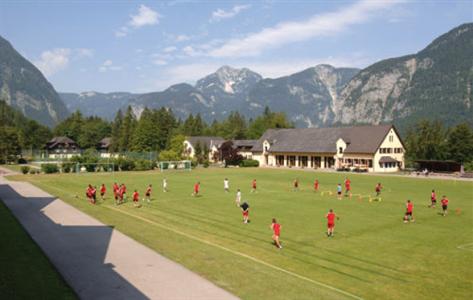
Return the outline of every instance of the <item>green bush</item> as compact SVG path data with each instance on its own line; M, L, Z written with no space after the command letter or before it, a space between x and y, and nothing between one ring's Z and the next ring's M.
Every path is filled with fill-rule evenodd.
M210 164L208 160L204 160L203 162L203 166L204 168L208 168Z
M259 161L251 159L244 159L246 160L242 160L240 164L241 167L258 167L259 165Z
M29 172L31 174L39 174L39 170L34 168L31 168Z
M28 166L21 166L21 172L24 174L28 174L30 171L30 167Z
M59 168L57 164L48 163L46 164L42 164L41 166L41 170L46 174L50 174L59 172Z
M119 168L122 171L131 171L135 169L135 163L133 160L126 158L119 158L117 161Z
M191 161L191 166L192 168L196 168L198 166L198 162L197 159L193 158Z
M28 163L26 159L22 157L20 158L18 158L17 163L20 164L24 164Z
M160 163L161 168L164 170L168 169L169 167L169 163L167 162L164 162Z
M153 169L153 162L148 160L140 159L135 161L135 170L142 171L149 170Z
M61 168L62 166L62 172L67 173L73 172L75 168L75 164L71 162L63 162Z
M464 166L464 171L469 172L473 172L473 161L471 162L465 163Z

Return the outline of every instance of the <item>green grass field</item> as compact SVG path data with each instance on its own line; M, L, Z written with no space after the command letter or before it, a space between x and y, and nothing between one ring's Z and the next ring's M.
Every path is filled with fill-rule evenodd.
M40 249L24 230L0 199L0 234L1 238L0 247L0 299L77 299L74 292L64 281Z
M143 172L52 175L18 175L15 179L29 181L162 254L209 279L218 285L244 299L472 299L473 292L473 182L348 174L344 173L323 173L289 170L245 169L199 169L189 172ZM133 189L139 189L141 196L149 183L154 185L153 202L136 209L130 202L118 206L114 206L111 194L111 185L114 181L127 183L129 198ZM320 182L320 191L334 191L338 182L342 183L347 174L352 182L353 194L366 195L361 200L356 196L338 201L334 195L314 193L311 186L316 177ZM107 185L109 198L95 206L88 203L83 196L88 183L99 186L102 182ZM430 192L434 187L440 197L445 193L450 200L449 215L442 218L439 207L432 209L427 207L430 201ZM243 224L241 212L234 200L237 187L242 188L243 200L250 204L250 224ZM282 225L281 240L285 249L279 250L272 245L270 223L274 216ZM331 208L340 216L334 238L327 238L325 213ZM408 197L414 202L415 223L403 224L402 219ZM384 188L381 202L369 202L367 195L374 195L374 185L380 181ZM200 180L202 196L197 198L191 197L193 184ZM232 192L227 194L222 190L224 177L229 177ZM163 176L167 177L170 191L164 194L160 188ZM249 194L252 178L258 180L258 194ZM292 180L299 178L301 191L292 192Z

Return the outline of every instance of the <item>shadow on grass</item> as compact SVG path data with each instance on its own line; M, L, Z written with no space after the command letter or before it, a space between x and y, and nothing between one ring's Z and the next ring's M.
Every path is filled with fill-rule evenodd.
M114 270L114 266L105 262L106 256L112 235L113 227L109 226L71 226L58 224L46 215L45 209L57 199L50 197L23 197L8 185L0 184L0 198L14 215L32 238L39 246L68 283L81 299L149 299L145 295Z

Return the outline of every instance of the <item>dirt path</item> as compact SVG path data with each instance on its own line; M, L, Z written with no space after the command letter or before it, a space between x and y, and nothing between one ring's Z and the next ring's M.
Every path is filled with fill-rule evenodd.
M108 226L103 224L62 201L53 197L40 189L28 183L8 181L4 176L13 172L2 168L0 172L0 198L9 208L30 235L41 248L79 297L83 299L214 299L220 300L237 298L214 284Z

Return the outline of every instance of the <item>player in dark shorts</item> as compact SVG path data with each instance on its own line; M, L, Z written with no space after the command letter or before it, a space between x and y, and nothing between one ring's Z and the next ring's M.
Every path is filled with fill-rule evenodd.
M134 190L134 192L132 196L132 199L134 203L135 208L136 207L140 206L139 201L139 194L137 190Z
M92 193L93 187L89 184L87 188L86 189L86 194L87 200L91 203L93 202L93 198Z
M148 203L150 202L151 198L152 185L150 183L146 190L145 195L146 199Z
M247 224L248 223L250 222L249 217L249 204L248 206L247 202L243 202L240 207L241 207L243 216L243 223Z
M375 188L376 196L377 197L379 197L381 193L382 187L381 183L378 183Z
M106 188L104 184L102 184L100 189L100 193L102 201L104 200L104 197L106 192Z
M342 198L342 187L340 183L337 185L337 196L340 201Z
M442 206L442 215L445 216L447 215L448 203L449 202L448 198L444 195L442 198L441 202Z
M431 203L429 207L434 208L435 208L437 202L437 198L436 195L435 190L432 190L431 195Z
M406 206L406 210L404 218L404 223L413 222L415 221L413 215L413 203L409 200L407 200Z
M299 182L297 178L296 178L293 183L293 191L298 191L299 189Z
M333 209L330 209L328 213L326 214L327 224L327 237L333 237L334 228L335 224L335 219L339 220L339 219L333 211Z
M257 184L256 179L253 179L252 184L252 186L251 193L256 192L257 192Z
M351 182L349 178L346 178L345 183L345 196L349 196L351 193Z

